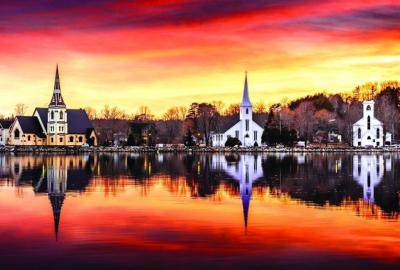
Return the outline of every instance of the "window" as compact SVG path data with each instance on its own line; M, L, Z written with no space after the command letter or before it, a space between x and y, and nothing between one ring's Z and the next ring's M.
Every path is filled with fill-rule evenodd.
M366 110L370 111L371 110L371 106L369 104L366 108Z
M254 131L254 140L257 141L257 131Z
M20 132L17 128L14 132L14 135L15 139L19 139L20 137Z
M60 120L63 120L63 113L64 112L60 111Z
M380 137L380 129L378 128L377 127L376 134L377 139L381 138Z
M358 128L358 139L361 139L361 128Z
M367 119L367 129L370 130L371 122L370 116L368 116Z
M74 137L73 136L69 136L69 141L71 144L74 140Z
M55 142L54 141L54 138L52 136L51 138L51 143Z
M51 120L54 120L54 111L51 111L50 116Z
M246 109L246 114L250 113L249 112L249 109L247 107Z
M83 137L81 136L79 136L79 142L83 142Z
M238 138L239 138L239 131L237 129L235 132L235 137Z
M61 136L59 139L60 144L61 143L63 142L63 138Z
M54 126L50 126L50 132L54 132Z
M359 140L358 145L359 146L361 146L361 142Z
M31 136L29 135L28 134L27 140L30 141L31 140Z
M249 120L245 120L246 130L247 132L249 129Z
M63 132L64 131L64 127L63 126L59 126L59 132Z

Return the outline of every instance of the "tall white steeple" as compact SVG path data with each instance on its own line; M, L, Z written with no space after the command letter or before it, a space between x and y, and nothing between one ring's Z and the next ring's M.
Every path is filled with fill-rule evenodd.
M48 142L51 146L51 144L61 144L65 143L64 135L68 133L67 114L67 110L66 105L62 96L61 91L59 73L58 65L57 64L55 77L54 88L52 98L48 108L48 119L47 134L51 136L48 137Z
M248 84L247 75L247 71L245 74L245 78L243 94L242 101L240 107L240 120L248 119L251 120L252 118L252 105L249 96Z

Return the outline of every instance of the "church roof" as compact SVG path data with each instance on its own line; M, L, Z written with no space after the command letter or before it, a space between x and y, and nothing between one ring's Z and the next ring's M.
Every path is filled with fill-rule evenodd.
M252 105L249 97L248 88L247 73L246 71L245 79L243 95L241 105L243 107L251 107Z
M38 137L45 138L45 135L39 121L37 117L31 116L17 116L16 118L19 123L23 133L36 134Z
M89 130L93 130L93 126L85 110L81 109L67 109L68 129L68 133L71 134L86 134ZM48 109L46 108L36 108L36 112L37 111L42 122L45 127L47 127L48 119Z
M54 87L53 95L49 105L51 107L61 107L65 108L66 106L66 105L62 96L61 91L59 75L58 66L57 64L56 71Z
M11 124L12 126L13 121L11 120L0 120L0 127L4 129L6 129L10 128Z

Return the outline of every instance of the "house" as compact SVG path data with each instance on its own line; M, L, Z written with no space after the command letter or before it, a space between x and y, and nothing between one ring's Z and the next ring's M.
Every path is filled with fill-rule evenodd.
M391 144L391 134L389 133L383 134L383 126L382 122L375 118L374 113L374 100L363 101L363 117L354 124L353 125L353 146L360 147L380 147L384 145Z
M247 74L246 72L242 101L240 105L239 121L234 125L225 131L221 133L212 133L211 138L211 145L215 147L221 147L225 146L225 144L229 137L239 139L242 145L242 146L249 147L258 145L259 147L261 144L261 137L263 132L263 128L252 119L253 114L252 109L252 105L250 101L249 94L248 85Z
M52 97L48 108L36 108L32 116L17 116L10 127L10 132L8 144L13 145L37 145L60 146L72 146L93 145L97 145L97 136L91 122L83 109L68 109L62 96L61 91L58 67L57 65L56 71L54 88Z
M0 120L0 145L6 145L8 141L9 137L9 129L13 122L12 120Z

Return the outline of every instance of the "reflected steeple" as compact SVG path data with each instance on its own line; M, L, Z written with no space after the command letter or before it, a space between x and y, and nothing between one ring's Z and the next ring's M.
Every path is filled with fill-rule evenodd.
M228 157L224 155L213 155L212 160L213 169L218 170L222 170L229 175L235 180L239 182L240 186L240 194L242 203L243 211L244 225L247 230L249 215L250 204L252 193L252 188L253 182L263 176L263 172L261 164L261 157L256 155L241 155L236 158Z
M67 187L67 165L65 159L58 157L52 157L47 160L47 187L48 195L52 208L53 212L55 235L57 241L58 239L59 225L60 221L61 211L64 200Z

